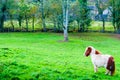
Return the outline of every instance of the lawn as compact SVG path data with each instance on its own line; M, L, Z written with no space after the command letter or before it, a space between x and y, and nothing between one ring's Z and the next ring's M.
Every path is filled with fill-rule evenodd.
M94 31L98 31L99 32L103 30L103 22L101 21L92 21L91 23L91 27L90 25L89 30ZM114 28L111 22L105 22L105 31L108 32L114 32Z
M69 36L70 41L68 42L63 42L63 34L57 33L41 33L37 32L35 33L0 33L0 80L119 80L120 78L120 58L119 60L120 52L120 41L118 38L112 37L116 35L115 34L101 33L70 33ZM94 73L93 68L90 57L87 57L83 56L84 51L87 46L89 46L89 45L93 46L104 54L108 54L112 55L115 59L116 65L116 71L114 76L105 75L105 70L104 68L100 68L98 69L98 73Z

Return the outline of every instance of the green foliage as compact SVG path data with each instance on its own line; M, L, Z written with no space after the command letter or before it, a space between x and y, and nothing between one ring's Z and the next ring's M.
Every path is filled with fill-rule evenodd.
M16 11L17 7L19 7L16 3L15 5L16 1L14 0L8 0L7 3L7 11L8 11L10 15L14 15L17 14L17 9Z
M23 1L25 0L21 1L19 4L19 5L18 9L19 7L18 12L21 13L19 14L23 16L29 14L30 10L30 5L29 5L25 2Z
M0 6L0 31L3 31L4 23L5 20L4 19L5 13L7 9L7 5L6 0L1 0L0 3L1 3Z
M109 4L111 7L112 8L108 8L111 10L112 14L112 19L113 17L112 21L113 25L115 29L115 31L116 29L119 34L120 32L120 1L119 0L113 1L115 0L110 0L109 3Z
M29 30L27 31L32 31L28 28L34 27L38 27L37 28L41 29L41 25L44 29L45 27L47 32L49 30L56 32L62 32L63 28L63 23L62 4L62 0L0 0L0 25L1 31L14 31L10 29L16 28L14 29L17 31L25 31L27 27ZM93 6L95 2L98 9L99 14L102 14L104 9L105 9L109 6L110 8L112 13L113 21L112 20L114 28L115 29L117 29L119 33L119 13L119 0L113 1L115 0L109 0L110 2L110 4L108 6L108 0L69 0L69 16L68 20L70 24L68 26L68 30L71 31L87 31L89 27L91 22L90 15L89 16L90 11L88 8L89 4ZM105 29L105 20L103 20L104 25L103 29ZM26 19L26 25L25 27L24 23ZM6 29L6 27L9 27L9 29ZM89 2L91 1L94 2L94 3ZM35 25L36 23L37 25L37 26ZM29 21L32 20L34 21ZM43 3L43 7L42 5ZM38 29L37 31L39 31ZM99 29L99 26L98 27ZM32 28L33 29L35 28Z
M54 32L56 32L63 29L62 24L63 24L62 21L63 20L62 13L62 4L61 0L56 0L58 1L52 0L49 2L50 5L48 17L50 21L54 24Z
M1 34L0 35L0 78L2 80L12 80L10 79L17 80L44 80L55 80L59 79L68 80L113 80L119 80L120 76L120 68L119 70L120 63L119 65L120 60L118 56L120 51L119 49L119 45L120 41L111 36L115 36L114 34L92 33L75 33L69 34L70 40L69 42L62 42L62 34L44 33L3 33ZM93 70L93 65L92 65L90 57L84 57L83 55L85 48L90 45L93 46L98 50L99 50L104 54L110 54L114 56L116 64L116 71L115 75L111 76L105 75L105 69L103 68L99 68L98 73L95 74Z
M87 0L78 0L79 2L79 4L80 8L79 6L80 12L79 14L80 18L79 22L80 24L80 31L86 31L88 27L90 24L91 20L89 14L89 10L87 6Z

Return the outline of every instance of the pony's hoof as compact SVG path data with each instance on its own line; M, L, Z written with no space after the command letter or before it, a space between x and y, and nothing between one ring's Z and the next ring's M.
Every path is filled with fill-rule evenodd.
M105 73L105 75L108 75L108 73Z

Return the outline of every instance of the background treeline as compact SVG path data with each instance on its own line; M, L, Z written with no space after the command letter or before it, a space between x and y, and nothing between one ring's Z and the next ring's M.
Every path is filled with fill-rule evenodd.
M64 0L0 0L0 30L1 32L21 31L42 31L47 32L45 31L61 32L63 31L64 15L63 10L64 12L63 5L63 1L66 1ZM68 31L73 32L73 31L80 32L88 31L88 29L92 21L102 21L102 32L106 31L105 30L105 22L108 21L112 23L113 25L114 31L120 33L120 0L68 0ZM107 13L107 18L106 16ZM108 17L109 15L109 19Z

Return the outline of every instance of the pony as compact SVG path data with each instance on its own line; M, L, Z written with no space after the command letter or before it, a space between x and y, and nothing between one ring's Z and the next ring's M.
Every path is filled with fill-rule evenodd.
M95 74L98 70L98 67L105 67L106 69L106 73L104 74L108 75L108 74L112 76L114 74L115 70L115 63L114 58L110 55L106 55L108 54L105 55L100 53L102 52L100 52L93 47L92 46L88 46L85 50L84 56L85 54L86 57L90 56L91 58L91 60L93 64L94 68L94 70Z

